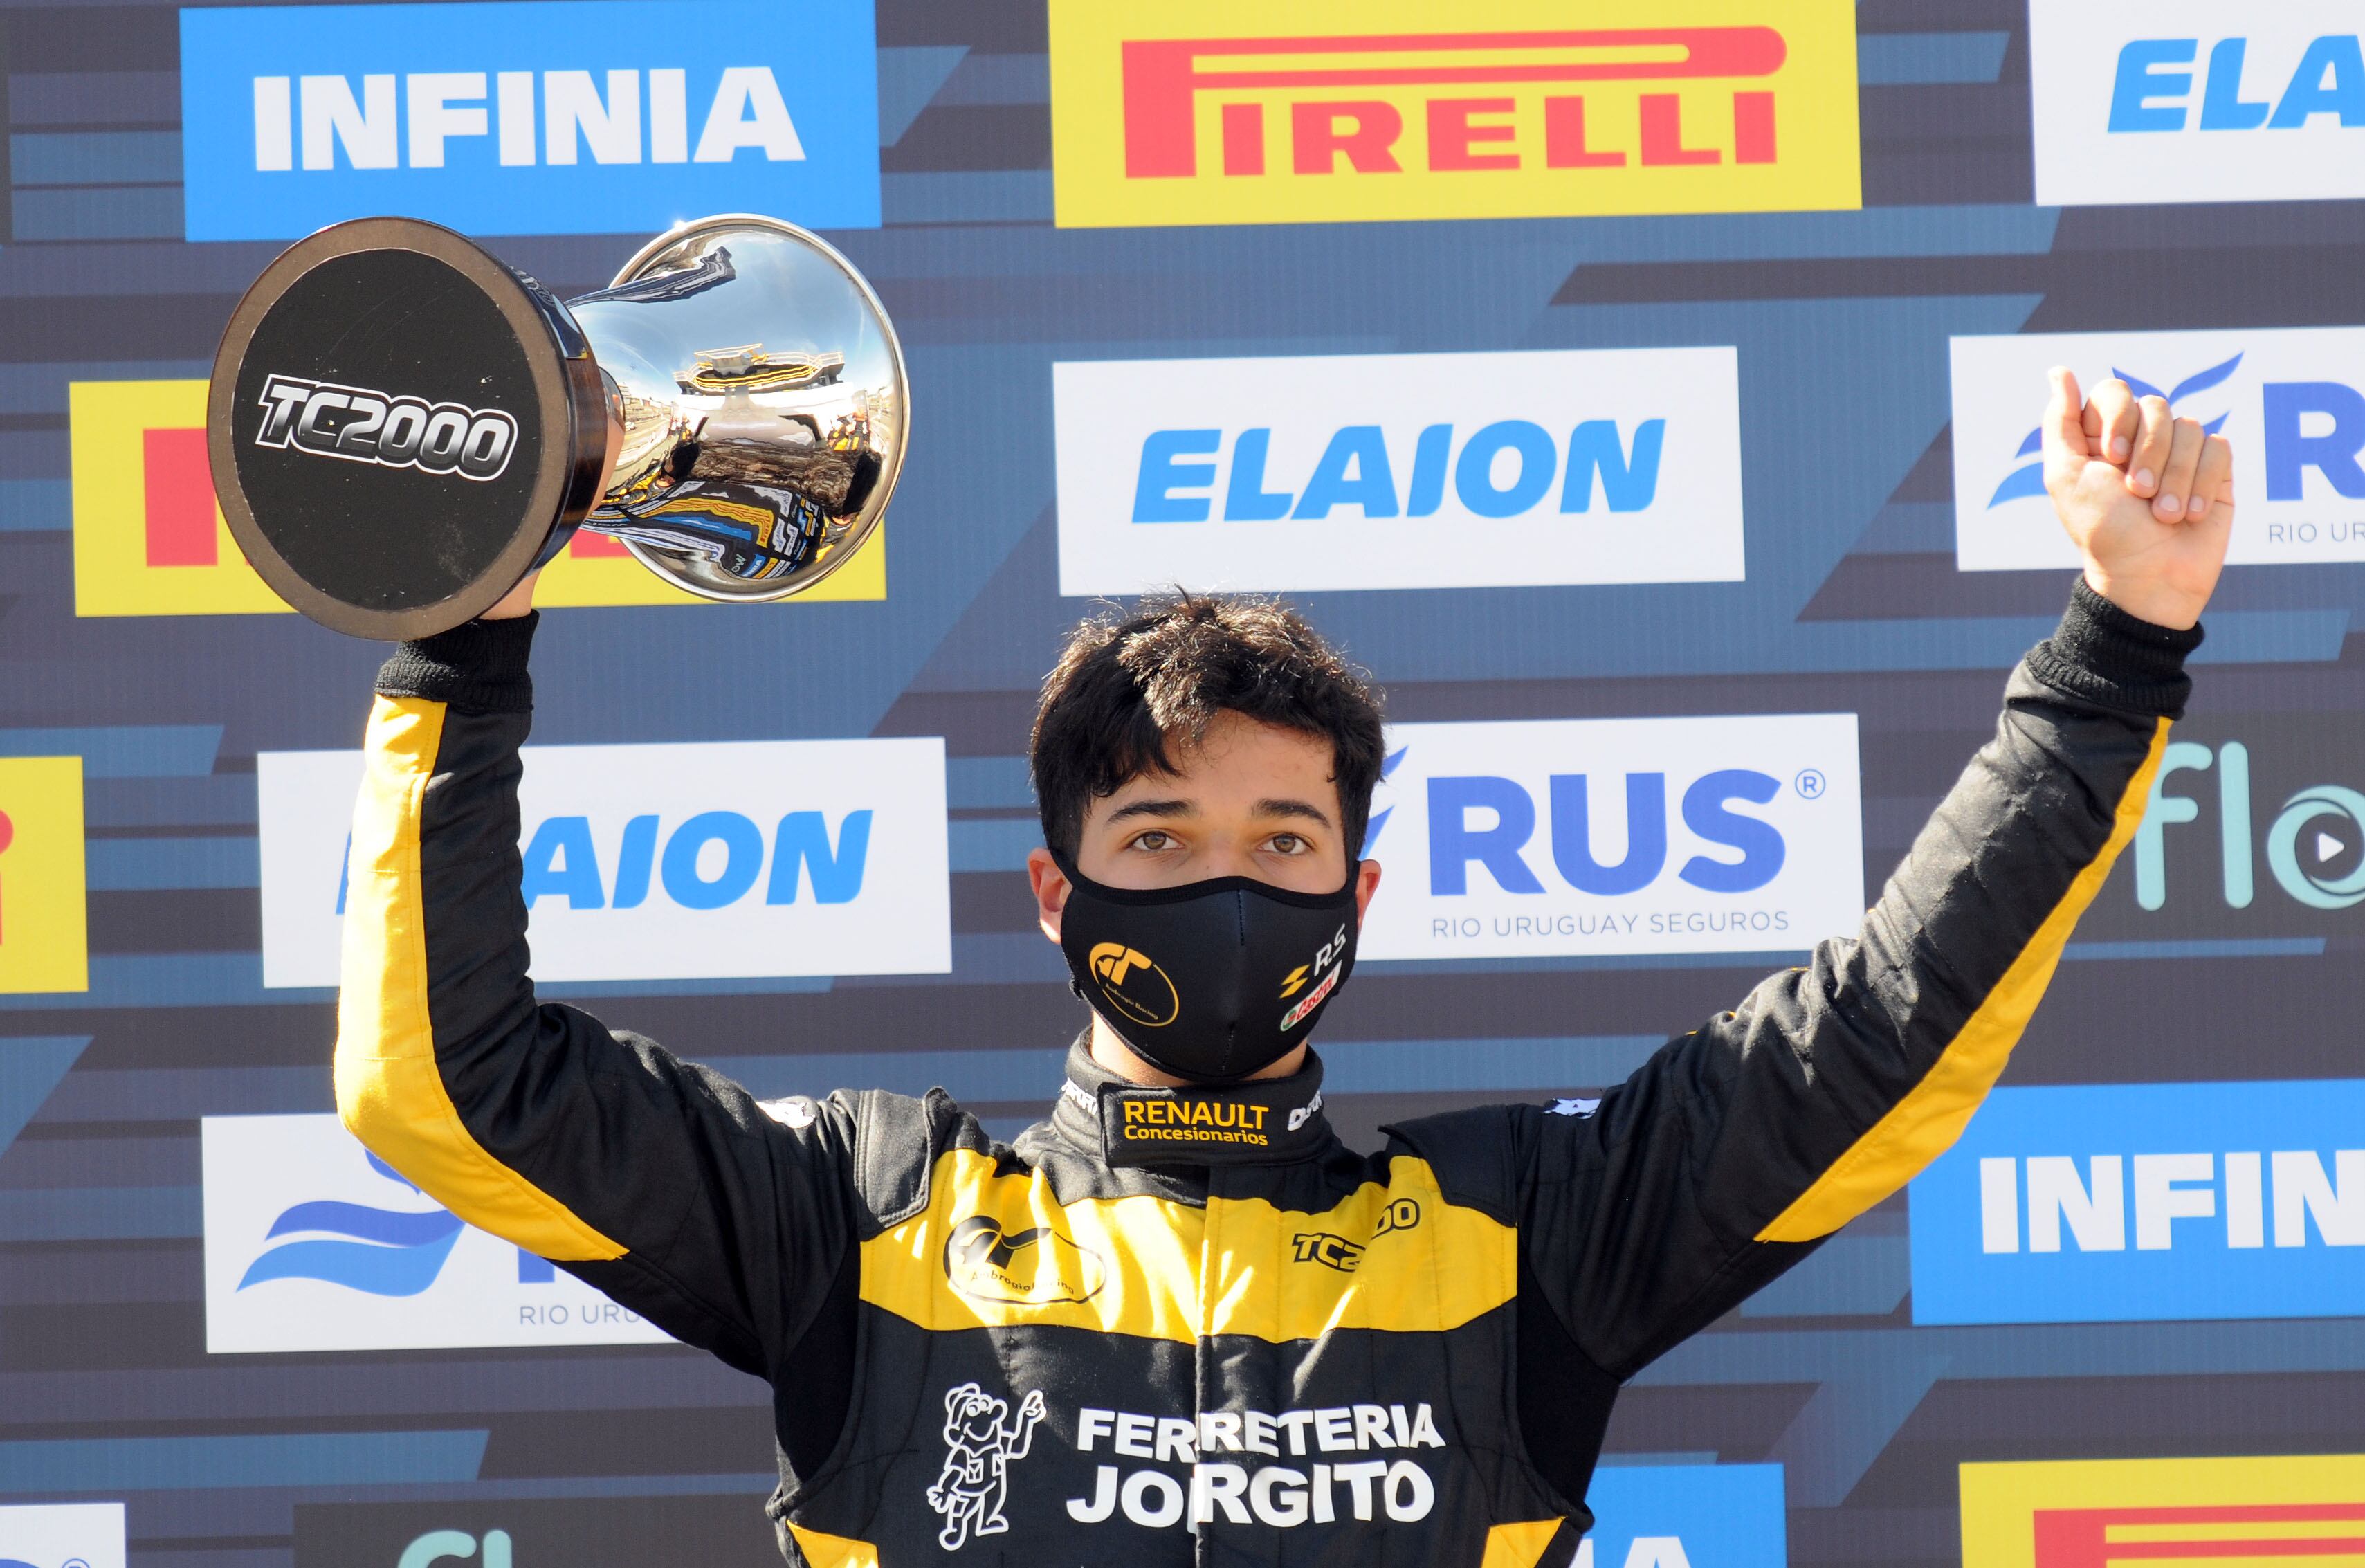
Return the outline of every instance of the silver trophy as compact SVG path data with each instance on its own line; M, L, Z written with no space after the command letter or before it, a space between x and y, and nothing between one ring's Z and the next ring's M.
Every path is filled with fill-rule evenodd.
M473 619L563 548L578 526L614 536L647 568L691 593L722 600L772 600L802 591L841 566L868 541L891 495L908 437L908 389L899 344L879 299L843 255L808 230L764 217L726 214L679 226L640 249L605 289L560 304L537 284L454 231L409 218L364 218L319 231L277 257L235 310L216 359L207 419L215 487L232 532L260 574L297 609L338 631L387 639L422 636Z

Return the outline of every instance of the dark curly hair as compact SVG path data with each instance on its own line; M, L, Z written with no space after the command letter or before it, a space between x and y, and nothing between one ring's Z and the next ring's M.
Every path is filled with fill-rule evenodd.
M1380 692L1364 672L1351 665L1288 605L1276 599L1230 596L1194 596L1180 591L1146 599L1131 614L1118 611L1078 624L1045 680L1030 741L1030 767L1045 839L1053 851L1073 859L1090 801L1105 798L1144 773L1173 773L1169 743L1197 744L1218 714L1230 711L1328 741L1351 864L1360 849L1384 756Z

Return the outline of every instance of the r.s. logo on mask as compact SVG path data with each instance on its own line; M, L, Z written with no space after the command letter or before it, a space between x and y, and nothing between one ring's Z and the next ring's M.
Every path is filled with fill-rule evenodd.
M1104 996L1132 1022L1146 1027L1162 1027L1172 1023L1180 1011L1180 1000L1170 976L1145 954L1120 942L1100 942L1091 949L1088 966Z

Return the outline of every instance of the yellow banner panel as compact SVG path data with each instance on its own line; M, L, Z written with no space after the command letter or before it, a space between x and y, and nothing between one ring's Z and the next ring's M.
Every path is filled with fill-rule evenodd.
M88 990L84 808L81 758L70 757L0 757L0 993L80 992Z
M1207 0L1193 6L1049 0L1056 221L1064 228L1859 208L1861 202L1854 7L1849 0L1664 0L1571 7L1555 0L1495 0L1444 9L1418 0Z
M2199 1568L2351 1568L2365 1562L2365 1454L1963 1464L1959 1469L1964 1568L2141 1568L2169 1559Z
M70 385L75 601L79 616L286 613L289 609L251 567L234 542L214 498L205 432L207 382L193 380L80 382ZM708 604L648 572L607 536L580 532L544 572L535 600L543 607ZM852 561L796 600L878 600L886 598L883 527Z

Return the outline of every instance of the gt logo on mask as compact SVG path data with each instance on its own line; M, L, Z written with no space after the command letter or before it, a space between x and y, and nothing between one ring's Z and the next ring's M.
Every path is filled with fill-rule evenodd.
M1180 1011L1180 999L1169 976L1146 955L1121 943L1104 942L1092 947L1088 965L1104 995L1133 1022L1148 1027L1161 1027L1173 1022Z

